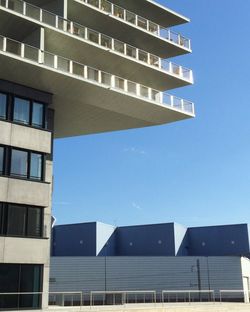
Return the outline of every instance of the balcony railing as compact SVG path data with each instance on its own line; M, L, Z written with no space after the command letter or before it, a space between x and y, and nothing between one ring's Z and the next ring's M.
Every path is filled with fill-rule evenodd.
M0 53L5 53L5 54L18 56L19 58L34 62L35 64L54 69L61 73L65 73L74 77L106 87L133 96L140 98L146 101L150 101L159 104L190 114L194 115L194 104L190 102L145 86L94 68L82 64L60 56L41 50L37 48L6 37L0 36Z
M159 69L163 70L169 74L174 75L191 83L193 83L193 75L192 70L160 58L159 57L113 38L81 25L68 20L21 0L0 0L0 5L8 9L33 19L41 23L45 24L89 42L93 43L126 56L142 62Z
M79 0L82 2L90 5L102 11L131 24L143 29L152 34L167 40L181 47L186 49L191 50L191 43L190 39L186 38L180 34L172 31L172 30L164 28L157 24L149 20L134 13L114 4L107 0Z

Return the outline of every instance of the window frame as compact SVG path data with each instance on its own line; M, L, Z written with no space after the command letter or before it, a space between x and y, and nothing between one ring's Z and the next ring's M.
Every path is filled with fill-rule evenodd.
M6 109L5 116L6 117L1 117L0 115L0 120L4 121L8 120L9 110L9 97L8 93L0 91L0 94L2 94L6 96L6 104L5 111Z
M47 130L46 126L46 122L47 110L48 104L36 100L21 96L15 95L14 94L12 95L11 108L10 121L12 121L14 123L19 124L24 126L28 126L34 128L43 130ZM18 99L24 100L29 102L29 119L27 124L20 122L22 121L14 120L15 103L15 99L17 98ZM33 125L33 120L34 104L40 104L44 107L43 108L42 125L41 126L34 124Z
M0 236L7 237L25 238L40 239L45 239L44 234L44 207L27 205L18 204L12 203L8 203L0 202ZM17 209L22 208L26 209L25 210L25 216L24 233L23 235L13 234L9 233L9 215L10 207L13 206L17 207ZM39 226L40 232L39 230L39 235L29 235L29 230L28 232L30 222L29 221L29 211L32 209L39 209L40 211Z
M13 93L9 92L3 91L0 88L0 94L2 94L6 96L6 115L4 119L4 117L0 117L0 121L7 121L16 124L37 129L51 132L52 131L48 129L48 119L47 121L48 115L49 103L43 101ZM14 114L15 98L18 98L29 102L29 121L27 124L17 120L14 120ZM35 103L43 105L43 108L42 125L39 125L32 122L33 118L33 113L34 109L33 108Z
M7 177L19 179L26 180L43 183L45 182L45 177L46 159L46 155L47 154L36 151L19 148L14 147L12 146L8 146L0 144L0 147L2 147L4 151L3 164L3 170L2 175L0 171L0 176L7 176ZM12 174L11 172L12 160L13 150L19 151L28 153L27 154L27 176L24 176L16 174ZM31 156L32 154L36 154L41 155L42 160L41 167L41 178L37 178L31 177Z

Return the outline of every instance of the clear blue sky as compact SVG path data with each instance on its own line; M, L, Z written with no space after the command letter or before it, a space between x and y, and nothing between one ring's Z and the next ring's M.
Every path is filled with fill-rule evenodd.
M161 3L191 18L191 23L176 29L192 39L193 54L176 58L175 61L194 70L195 86L173 90L173 93L195 102L197 118L161 126L59 140L55 144L54 189L53 212L57 219L57 224L91 221L100 221L117 225L124 225L175 221L189 226L250 222L250 34L250 0L168 0Z

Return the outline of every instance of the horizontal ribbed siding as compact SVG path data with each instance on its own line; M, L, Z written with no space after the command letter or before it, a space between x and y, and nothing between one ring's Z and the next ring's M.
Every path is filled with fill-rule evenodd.
M51 260L51 278L56 280L50 283L50 291L83 291L87 292L94 291L103 291L105 288L105 265L106 267L106 282L107 290L155 290L160 293L163 290L197 290L198 286L197 261L199 258L200 263L201 287L203 290L212 289L217 291L221 289L242 289L242 284L241 261L239 257L179 257L107 257L105 263L105 257L61 257L53 257Z

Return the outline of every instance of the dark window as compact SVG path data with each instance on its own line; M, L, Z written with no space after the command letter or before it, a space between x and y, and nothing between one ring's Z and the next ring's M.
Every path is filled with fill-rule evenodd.
M0 235L4 234L3 233L3 223L4 211L4 207L3 203L0 203Z
M4 94L0 93L0 118L6 119L7 111L7 96Z
M0 146L0 174L3 174L4 170L4 148Z
M40 128L44 126L44 105L36 102L33 102L32 119L32 126L39 127L41 127Z
M29 294L36 292L41 292L42 288L42 275L43 269L42 265L11 264L0 264L0 293L29 293L27 294L20 294L0 295L0 309L5 311L9 309L24 309L35 308L39 309L41 306L41 294Z
M13 121L18 122L25 124L29 124L30 122L30 101L15 97L14 100L14 108Z
M27 236L32 237L41 237L42 235L42 227L43 221L42 223L43 214L43 210L40 208L36 208L30 207L28 208L27 227Z
M0 235L9 236L21 237L42 238L43 236L43 220L44 212L43 208L14 204L8 204L0 202Z
M41 180L42 178L42 172L43 156L41 154L35 153L31 153L30 162L30 178L33 179Z
M11 170L10 174L13 176L26 177L28 177L28 152L14 149L12 149L11 162Z
M22 237L25 236L26 226L27 210L25 206L13 205L8 205L8 220L7 231L7 235L14 236L18 236Z

